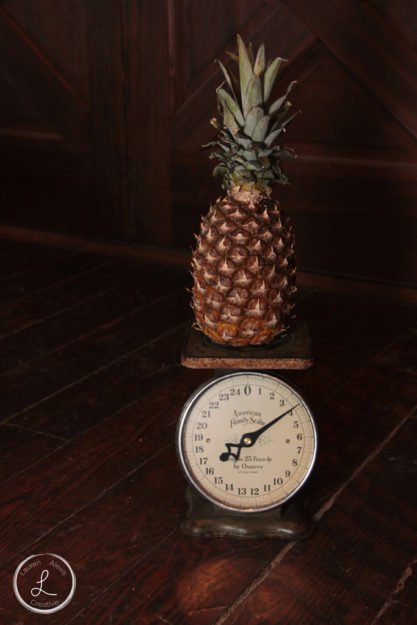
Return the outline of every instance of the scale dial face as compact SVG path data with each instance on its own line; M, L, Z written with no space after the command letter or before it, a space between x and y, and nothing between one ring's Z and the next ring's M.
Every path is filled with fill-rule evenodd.
M196 390L186 403L179 419L177 430L177 453L186 477L202 496L221 507L236 512L258 512L268 510L284 503L300 489L310 474L316 457L317 437L315 425L310 409L297 391L279 378L260 372L243 371L231 373L211 380Z

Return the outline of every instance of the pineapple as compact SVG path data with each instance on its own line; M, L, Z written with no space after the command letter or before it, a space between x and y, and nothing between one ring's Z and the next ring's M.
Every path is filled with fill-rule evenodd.
M194 281L191 304L196 318L195 326L216 343L234 346L266 344L277 336L286 332L292 319L296 291L294 241L293 231L288 219L280 210L278 202L270 197L273 183L287 184L288 180L280 166L281 157L294 155L293 151L277 142L294 116L287 116L291 105L287 97L296 82L290 83L285 94L268 104L273 86L284 59L277 57L266 65L264 45L261 45L254 60L251 45L247 48L238 34L238 56L232 55L238 66L239 80L219 62L225 81L217 90L218 107L224 119L221 126L215 118L210 121L218 131L217 139L207 145L216 147L211 157L220 160L212 174L222 176L226 195L218 200L203 219L192 258L192 272Z

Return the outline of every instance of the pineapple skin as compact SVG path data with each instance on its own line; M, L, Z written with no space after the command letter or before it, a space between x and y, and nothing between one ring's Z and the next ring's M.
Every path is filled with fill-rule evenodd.
M202 220L200 233L197 237L191 265L193 278L192 301L196 322L195 326L216 343L233 346L258 345L270 342L273 338L286 332L292 319L296 293L296 266L294 248L294 234L289 220L279 208L279 203L257 189L247 190L237 186L227 192L225 197L219 198Z

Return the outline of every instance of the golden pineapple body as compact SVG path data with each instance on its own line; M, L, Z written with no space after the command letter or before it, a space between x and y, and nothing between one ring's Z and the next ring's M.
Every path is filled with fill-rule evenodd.
M267 343L287 329L290 321L296 292L295 274L294 238L290 223L279 209L279 204L267 195L255 189L250 191L235 187L223 198L218 200L202 221L201 228L193 254L192 267L194 282L192 303L198 327L215 342L234 346Z

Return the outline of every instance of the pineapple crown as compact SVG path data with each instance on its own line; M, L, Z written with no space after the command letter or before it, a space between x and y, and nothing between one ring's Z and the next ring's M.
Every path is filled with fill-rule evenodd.
M238 55L229 55L237 62L239 79L219 61L217 61L223 73L225 80L217 89L218 110L223 115L223 126L214 117L210 122L219 132L216 140L202 147L216 146L216 150L209 156L220 161L213 171L213 175L223 175L223 188L230 189L239 186L246 190L256 189L269 194L274 183L288 184L288 178L280 167L281 157L295 156L295 151L277 142L284 133L289 123L299 112L287 116L291 105L288 99L289 94L297 81L291 82L283 95L268 105L273 86L285 59L278 57L266 63L264 43L260 47L254 60L251 44L246 48L240 36L237 34Z

